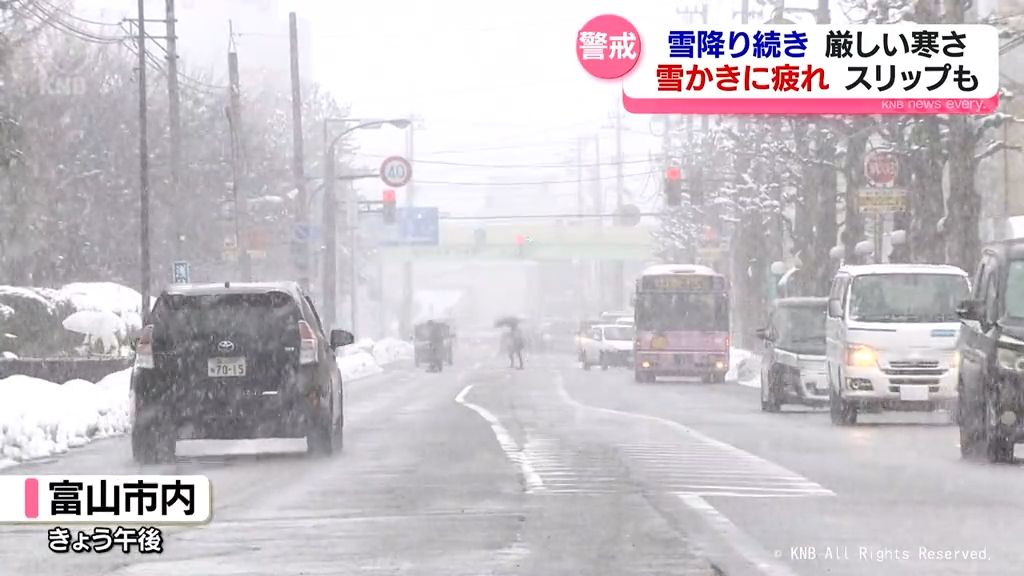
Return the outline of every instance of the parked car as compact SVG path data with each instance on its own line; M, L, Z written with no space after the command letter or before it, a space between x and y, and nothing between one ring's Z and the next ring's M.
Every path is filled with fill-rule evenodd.
M633 356L635 333L633 327L611 324L600 324L592 327L591 331L586 337L582 338L582 348L581 363L584 370L588 370L594 365L600 365L603 370L607 370L609 366L633 367Z
M326 454L342 449L344 416L343 382L335 360L335 349L353 343L353 334L340 330L331 331L329 340L310 297L294 282L269 283L177 285L165 289L156 300L150 324L144 327L138 342L131 384L133 403L132 451L136 462L149 463L173 460L177 439L218 439L306 437L309 453Z
M956 305L969 297L970 285L967 273L954 266L938 265L879 264L841 267L834 277L828 303L827 336L827 376L829 383L831 420L835 425L854 425L860 410L880 411L884 410L929 411L939 408L956 409L958 366L955 351L960 324Z
M958 389L958 417L961 453L964 458L984 457L993 462L1007 462L1013 459L1015 445L1024 441L1024 346L1024 240L1018 239L993 244L985 248L974 277L972 296L960 305L958 312L962 321L958 350L960 363Z
M828 387L825 375L826 329L827 298L796 297L776 300L769 315L767 326L757 331L765 346L761 359L761 409L767 412L777 412L783 404L797 404L811 406L825 406L829 404Z

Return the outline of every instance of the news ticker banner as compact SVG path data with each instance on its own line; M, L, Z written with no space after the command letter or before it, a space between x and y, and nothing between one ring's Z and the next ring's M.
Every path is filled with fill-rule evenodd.
M666 114L988 114L995 112L999 102L999 36L994 26L975 24L941 25L896 24L886 25L809 25L777 24L722 26L641 22L637 24L616 15L601 15L589 21L576 34L577 59L586 71L596 78L621 82L624 108L631 113Z
M116 476L110 475L69 475L13 476L0 475L0 524L6 523L63 525L68 524L204 524L212 519L212 485L208 478L198 475L171 476L167 475Z

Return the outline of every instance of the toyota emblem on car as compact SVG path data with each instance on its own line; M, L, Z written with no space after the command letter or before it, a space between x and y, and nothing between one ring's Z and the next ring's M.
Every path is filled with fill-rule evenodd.
M235 347L234 343L228 340L224 340L219 342L217 347L219 351L226 353L233 351Z

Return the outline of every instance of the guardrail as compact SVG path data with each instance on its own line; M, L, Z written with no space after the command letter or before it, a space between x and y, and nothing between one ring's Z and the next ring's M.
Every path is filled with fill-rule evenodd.
M0 359L0 379L15 375L24 375L42 379L62 384L70 380L80 379L92 382L96 382L108 375L131 367L134 360L132 357L108 357L103 358L34 358Z

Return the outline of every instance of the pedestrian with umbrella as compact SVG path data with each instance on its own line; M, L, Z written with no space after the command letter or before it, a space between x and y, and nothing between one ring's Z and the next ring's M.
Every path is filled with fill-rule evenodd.
M510 368L515 368L515 360L518 359L518 369L523 369L523 359L522 352L525 346L524 338L521 330L519 326L519 319L512 317L507 317L498 320L495 325L501 327L505 327L509 330L503 336L503 347L508 354L510 363Z

